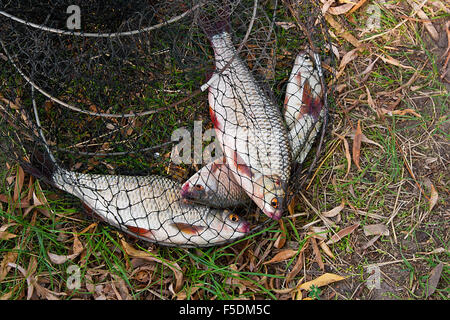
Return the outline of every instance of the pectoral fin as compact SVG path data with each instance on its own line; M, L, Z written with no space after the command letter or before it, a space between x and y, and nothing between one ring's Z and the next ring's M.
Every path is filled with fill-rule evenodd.
M151 231L144 228L137 227L133 226L126 226L128 230L139 236L150 238L153 238L153 235Z
M206 228L202 226L198 226L190 224L178 222L179 223L173 223L172 226L176 228L182 232L189 235L198 235L201 231L205 229Z
M250 178L252 177L252 173L251 169L238 154L237 151L235 151L233 160L238 172Z

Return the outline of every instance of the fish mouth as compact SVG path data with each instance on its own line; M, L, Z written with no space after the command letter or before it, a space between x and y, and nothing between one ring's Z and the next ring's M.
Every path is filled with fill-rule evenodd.
M266 210L263 210L264 214L265 214L270 218L271 218L275 220L280 220L281 216L282 216L282 212L280 211L271 212Z
M190 194L189 189L190 184L188 183L187 183L183 185L180 191L180 194L182 198L189 198Z
M242 233L248 233L250 230L250 224L249 222L245 222L243 223L238 227L236 231Z

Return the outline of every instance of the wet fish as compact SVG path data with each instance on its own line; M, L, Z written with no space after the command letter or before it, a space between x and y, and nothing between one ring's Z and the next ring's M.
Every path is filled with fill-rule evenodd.
M299 163L303 163L312 146L313 143L322 125L326 113L323 107L324 91L321 82L318 67L313 62L310 56L307 52L300 52L297 56L287 84L284 107L284 115L289 131L289 139L292 148L293 160Z
M251 200L242 188L234 179L227 164L225 159L222 157L211 162L202 168L187 181L183 185L180 192L182 198L195 202L219 208L227 208L242 205L251 202Z
M154 175L150 176L132 176L85 174L66 170L54 164L49 165L46 174L32 167L27 170L38 177L43 176L56 187L78 197L86 207L106 222L128 233L145 240L165 245L186 247L209 246L226 242L243 236L249 232L250 228L249 223L237 215L227 210L218 210L203 206L185 203L180 196L180 184L168 178Z
M307 52L302 52L297 55L287 86L284 109L284 117L289 123L289 141L292 147L292 158L299 163L303 162L311 148L317 134L320 130L325 114L323 107L323 90L320 81L319 73ZM191 177L182 187L182 197L197 202L221 208L247 204L250 200L244 191L231 178L227 164L220 158L205 166Z
M215 55L215 65L216 71L225 70L220 73L215 73L209 81L209 94L210 116L215 128L216 136L220 144L230 171L235 180L266 215L274 219L280 219L284 208L283 204L291 167L291 151L286 128L279 110L258 85L247 67L236 53L230 34L226 30L221 30L217 33L208 35Z

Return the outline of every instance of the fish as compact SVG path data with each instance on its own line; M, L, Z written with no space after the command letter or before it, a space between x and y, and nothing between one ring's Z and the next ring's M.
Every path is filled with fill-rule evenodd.
M299 52L296 58L287 85L283 111L283 116L289 124L289 141L292 148L292 160L302 164L309 152L322 124L325 113L323 106L323 91L318 71L307 52ZM195 202L219 208L225 208L249 204L250 199L245 192L233 179L225 159L219 158L203 167L198 171L183 184L181 196L185 199Z
M186 204L180 197L181 184L169 178L157 175L137 176L89 174L66 170L57 164L52 162L48 156L43 156L44 161L33 161L41 164L39 170L35 164L22 164L24 170L60 189L80 199L84 206L102 220L127 233L141 239L167 246L190 247L199 247L210 246L228 242L246 235L250 230L250 224L238 215L228 210L220 210L195 204Z
M229 208L249 204L251 200L242 188L234 179L224 157L219 157L219 158L209 163L203 167L184 183L180 192L182 198L193 202L219 208Z
M286 88L285 100L283 110L284 117L289 131L289 140L291 144L293 160L299 163L303 163L310 150L315 139L321 128L326 112L324 105L324 89L321 82L319 69L322 66L318 66L312 61L311 56L308 52L304 51L297 54ZM320 62L320 59L316 62Z
M214 126L216 135L225 157L229 169L235 181L267 216L276 220L280 219L284 209L284 201L291 168L291 148L288 138L288 133L279 109L259 86L248 68L237 54L230 34L226 28L220 27L213 31L206 32L214 52L215 67L216 71L208 82L208 96L210 116Z

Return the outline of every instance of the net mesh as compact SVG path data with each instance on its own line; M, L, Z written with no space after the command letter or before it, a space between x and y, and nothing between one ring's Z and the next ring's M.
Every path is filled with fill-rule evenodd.
M266 222L280 217L313 168L321 149L328 116L330 95L326 83L330 80L332 64L331 46L320 10L314 1L143 1L59 1L0 1L0 73L0 148L9 159L20 162L25 170L53 186L79 198L86 209L104 221L135 237L165 245L190 247L215 245L236 240L259 228ZM303 165L309 153L311 160L309 170Z

